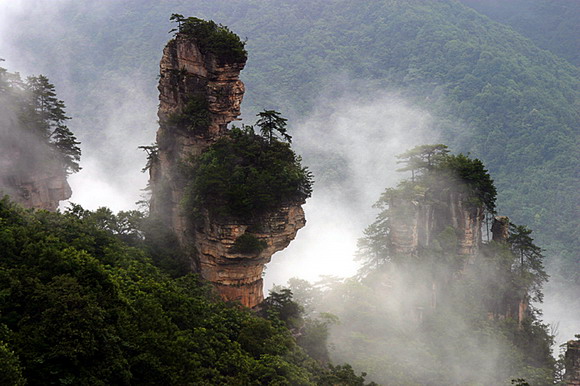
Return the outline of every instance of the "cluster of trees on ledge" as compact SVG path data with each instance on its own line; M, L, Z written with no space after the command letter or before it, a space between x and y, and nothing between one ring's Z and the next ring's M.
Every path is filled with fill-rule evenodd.
M199 18L191 17L186 18L180 14L172 14L170 20L177 23L178 27L169 32L177 32L179 35L194 39L202 53L210 53L215 55L217 60L222 63L245 63L247 59L247 52L244 47L245 43L236 34L232 32L225 25L217 24L211 20L207 21Z
M306 167L301 166L301 158L290 148L291 138L287 131L286 119L281 117L279 112L272 110L266 110L258 114L256 126L246 125L241 128L234 127L223 137L210 146L200 157L193 160L185 175L189 182L185 199L185 208L188 213L199 213L202 208L219 217L233 217L245 221L250 221L268 212L287 204L301 203L312 194L313 177ZM260 135L256 134L256 128L260 130Z
M81 152L78 141L67 126L67 121L71 118L66 115L64 102L57 98L55 87L45 75L29 76L23 81L18 73L11 73L0 66L0 101L2 116L0 137L1 141L0 145L5 153L17 150L20 155L20 172L25 173L44 168L55 163L67 173L73 173L80 170L79 164Z

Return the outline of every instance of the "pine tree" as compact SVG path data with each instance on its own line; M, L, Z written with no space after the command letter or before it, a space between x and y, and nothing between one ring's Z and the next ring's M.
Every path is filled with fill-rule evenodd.
M54 85L50 83L47 77L40 75L37 77L27 77L26 87L29 94L29 102L26 110L23 116L23 120L28 129L43 138L45 138L55 151L56 157L60 159L67 173L73 173L80 170L79 164L81 152L79 145L80 143L67 126L66 122L71 118L66 115L64 102L57 98Z
M265 110L256 115L260 117L256 123L257 126L260 127L260 132L263 137L267 139L271 143L276 136L275 132L278 132L282 140L286 141L291 144L292 137L287 133L286 125L288 120L280 116L280 113L274 110Z

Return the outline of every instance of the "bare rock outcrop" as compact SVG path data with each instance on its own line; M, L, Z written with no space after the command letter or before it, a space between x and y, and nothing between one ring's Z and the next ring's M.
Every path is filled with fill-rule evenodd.
M72 193L71 188L67 181L67 176L65 170L58 164L47 161L40 165L30 165L26 158L30 156L24 154L15 147L12 147L6 151L3 151L0 155L0 196L5 194L10 196L10 199L18 203L27 208L40 209L52 211L56 211L61 201L71 198Z
M422 197L412 200L394 198L388 203L392 213L390 240L393 253L403 255L416 255L418 251L430 247L433 243L434 238L448 226L453 227L457 238L457 246L456 253L466 257L468 261L474 258L478 251L481 244L481 232L484 215L483 207L466 202L468 198L463 194L450 191L441 194L437 201Z
M255 224L241 224L237 223L225 224L212 221L210 214L203 215L203 225L197 228L195 233L196 245L199 256L201 274L207 280L215 284L222 295L225 299L240 301L244 306L252 307L260 303L263 299L263 289L262 276L265 265L271 260L271 256L276 252L285 249L295 237L298 230L304 226L306 221L300 205L282 207L278 210L263 217ZM264 242L266 246L261 252L249 254L234 252L233 245L238 238L250 230L253 236Z
M206 208L197 216L185 213L182 205L188 181L181 168L184 162L193 162L210 146L227 133L227 125L238 118L245 85L239 80L239 73L244 67L245 61L224 60L217 55L203 50L194 37L179 33L165 47L160 65L160 79L158 88L160 93L159 118L160 125L157 135L158 149L151 161L150 174L150 184L152 189L151 214L160 219L175 232L181 248L187 253L191 270L200 273L202 277L213 283L223 298L240 302L246 307L254 307L263 300L262 277L264 267L274 253L285 248L305 224L305 218L301 206L303 202L289 203L250 222L242 222L238 219L213 216ZM266 245L259 253L235 253L234 242L246 232ZM196 121L179 118L185 113L196 115Z
M507 242L509 235L509 226L510 222L508 217L504 216L495 216L492 225L491 229L492 235L492 240L499 243L503 243Z

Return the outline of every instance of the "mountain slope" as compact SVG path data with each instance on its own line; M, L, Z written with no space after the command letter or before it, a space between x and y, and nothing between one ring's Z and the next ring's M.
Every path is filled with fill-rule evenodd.
M510 26L518 32L534 41L538 46L566 59L576 65L580 65L580 41L578 37L580 33L580 23L578 23L578 15L580 15L580 2L573 0L513 0L509 1L491 0L459 0L464 4L469 6L496 21Z

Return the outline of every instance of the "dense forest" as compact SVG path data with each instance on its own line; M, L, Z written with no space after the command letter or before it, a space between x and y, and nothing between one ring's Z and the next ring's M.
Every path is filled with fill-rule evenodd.
M13 143L43 144L28 157L39 169L55 166L67 174L99 166L124 195L134 184L136 197L142 187L131 180L145 164L126 154L153 140L159 55L171 28L168 17L176 12L221 22L241 37L249 59L242 76L247 89L242 112L243 123L253 120L259 111L285 111L293 125L294 146L316 177L315 191L333 191L341 204L359 200L366 186L360 186L351 159L335 149L307 145L313 133L325 136L330 145L335 132L330 115L346 106L359 106L386 91L427 116L428 137L450 145L437 147L433 159L423 157L428 146L411 149L397 157L407 178L387 189L369 212L377 213L376 221L363 231L357 254L360 271L351 278L326 277L313 284L295 277L284 287L277 286L256 314L221 301L201 279L186 272L173 236L139 212L90 211L74 204L62 213L25 211L4 198L0 203L0 371L2 384L33 384L364 384L364 377L383 384L552 384L562 380L562 364L553 348L558 318L568 318L561 340L570 339L580 317L580 245L578 239L578 127L578 1L386 1L299 0L122 2L106 1L95 4L65 0L51 8L16 6L2 16L0 57L8 59L6 67L49 75L24 78L0 68L0 124L17 120L22 134L0 142L4 155ZM251 218L257 205L251 199L275 178L265 174L240 190L228 177L253 172L254 165L241 170L238 157L269 148L269 156L257 160L265 169L279 153L287 154L285 172L275 186L310 197L313 177L287 145L242 126L212 148L191 172L192 209L213 205L214 210ZM393 252L393 222L409 216L409 207L395 205L408 199L441 209L448 198L433 191L462 196L464 205L483 210L483 243L474 260L459 252L458 227L445 225L444 215L429 238L429 246L407 255ZM492 240L490 224L499 213L512 221L505 244ZM370 129L353 126L350 136L381 144ZM554 302L565 314L542 315L543 293ZM75 119L71 121L51 82L57 85ZM80 165L79 136L91 158ZM232 209L228 198L245 195L244 205ZM39 27L48 23L60 26L50 33L41 33ZM381 124L387 138L392 128L387 115ZM262 248L252 238L242 248ZM386 165L376 164L377 173L390 173ZM313 132L312 116L320 118ZM284 197L272 195L270 205Z
M145 224L140 212L121 212L116 215L106 208L92 212L75 205L63 213L25 211L3 198L0 202L0 333L0 382L4 385L36 385L59 384L91 385L132 384L136 385L233 384L294 385L337 384L364 385L363 378L354 374L350 366L325 366L310 357L298 345L283 319L283 311L290 303L286 301L272 301L264 319L238 306L220 301L209 287L192 274L172 278L153 264L152 255L158 264L164 265L163 257L173 266L177 258L170 238L142 237L153 231L158 235L160 230ZM310 350L323 350L326 343L322 324L316 332L304 337Z
M459 0L495 21L508 25L518 32L530 39L540 48L550 51L576 65L580 65L580 43L577 38L580 33L580 26L577 22L577 16L580 12L580 3L574 0L551 1L547 0L513 0L508 2L497 0L478 1L474 0Z

